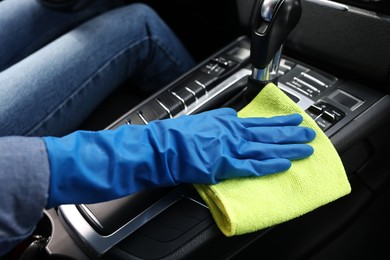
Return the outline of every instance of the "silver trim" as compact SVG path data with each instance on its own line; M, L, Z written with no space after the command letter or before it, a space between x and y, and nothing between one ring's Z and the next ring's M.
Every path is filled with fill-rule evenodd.
M323 6L327 7L341 11L348 11L349 9L349 7L343 4L342 4L327 0L304 0L308 2L309 2Z
M300 100L296 103L304 110L308 109L313 103L314 105L314 101L309 98L301 93L297 92L296 90L289 87L284 84L279 82L278 85L279 88L298 98Z
M181 101L184 106L184 110L188 109L187 108L187 106L183 98L182 99L179 95L178 96L176 92L172 91L169 92L179 100Z
M80 205L79 206L83 208L83 210L87 213L94 223L98 225L101 228L103 228L103 225L101 223L89 209L86 205L82 204Z
M161 102L157 99L154 100L168 113L170 118L172 118L173 117L170 110Z
M195 80L193 81L204 89L206 93L208 92L204 84L201 83L197 80Z
M304 85L309 88L312 89L312 90L317 92L320 93L320 91L316 88L308 83L296 77L294 77L293 80L294 80L303 85Z
M199 201L189 196L182 196L185 198L205 208L209 209L209 208L206 204L202 203Z
M58 207L58 212L63 221L65 226L72 236L75 236L83 241L88 250L91 250L98 256L102 255L115 245L166 209L181 198L190 191L189 186L179 186L171 192L152 205L144 211L113 233L105 236L98 233L94 230L81 214L75 205L62 205Z
M292 67L282 63L280 63L279 66L280 67L287 69L287 70L291 70L292 68Z
M310 75L305 72L301 72L301 76L302 75L307 78L313 81L326 88L328 88L328 85L314 77Z
M281 58L283 46L283 44L276 53L274 57L266 67L262 69L260 69L253 67L252 72L252 78L260 82L266 82L273 81L278 75L279 66Z
M195 98L196 101L198 99L195 92L190 89L187 87L185 87L186 90L192 94Z
M138 112L136 113L144 123L146 126L148 123L148 122L141 113Z

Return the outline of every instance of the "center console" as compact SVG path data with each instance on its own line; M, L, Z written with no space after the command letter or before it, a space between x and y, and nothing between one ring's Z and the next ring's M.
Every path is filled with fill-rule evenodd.
M77 259L116 257L126 259L147 259L180 258L205 254L204 247L211 241L219 241L210 255L233 250L241 244L265 235L269 230L263 230L250 234L233 238L225 238L217 228L207 207L190 184L176 187L148 190L120 199L103 203L83 205L64 205L55 210L51 210L45 213L57 226L47 247L48 251L54 254L77 254ZM120 118L107 128L113 129L124 124L147 124L154 120L162 120L197 113L219 107L231 107L238 110L244 106L243 98L247 89L248 78L251 74L250 53L250 40L246 37L241 37L168 86L146 100ZM330 137L331 137L383 97L378 93L348 81L343 80L288 57L282 57L278 72L278 85L290 98L304 109ZM67 239L74 247L73 253L69 253L69 245L63 241ZM61 230L69 234L67 238L58 235ZM226 248L231 244L231 250ZM55 241L60 238L62 242Z

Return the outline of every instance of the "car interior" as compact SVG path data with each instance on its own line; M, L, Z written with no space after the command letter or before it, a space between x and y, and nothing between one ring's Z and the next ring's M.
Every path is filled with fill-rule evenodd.
M154 8L179 37L198 63L195 67L157 92L149 96L129 90L127 82L101 104L79 128L89 130L113 129L125 124L146 124L152 121L194 114L220 107L230 107L239 110L262 89L249 84L255 73L259 82L275 82L280 89L312 117L329 138L340 156L352 188L348 195L292 220L259 231L227 238L219 230L207 206L191 185L146 190L117 200L94 204L64 205L46 211L30 240L25 242L19 259L263 259L390 259L390 164L388 148L390 141L390 2L385 0L270 0L180 1L176 0L156 1L142 1ZM259 10L266 5L271 16L259 15ZM258 39L258 30L263 30L265 37ZM255 27L259 20L266 28Z

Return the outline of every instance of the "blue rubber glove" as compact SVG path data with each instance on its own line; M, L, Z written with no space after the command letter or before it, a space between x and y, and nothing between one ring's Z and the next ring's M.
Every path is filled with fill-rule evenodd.
M64 137L44 137L49 157L51 174L48 207L64 204L93 203L119 198L147 188L175 185L182 183L207 183L214 184L224 179L245 176L260 176L285 171L291 166L291 160L305 158L313 153L312 147L305 143L314 139L316 133L311 129L297 126L302 122L302 116L297 114L270 118L238 118L235 109L223 108L199 114L171 119L154 121L146 125L125 125L113 130L105 130L96 132L86 131L78 131Z

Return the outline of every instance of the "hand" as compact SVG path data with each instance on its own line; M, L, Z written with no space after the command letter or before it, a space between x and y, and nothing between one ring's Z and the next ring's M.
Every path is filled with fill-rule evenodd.
M154 121L146 125L125 125L113 130L105 130L97 132L79 131L61 138L45 137L52 175L48 207L66 203L92 203L122 197L146 188L174 185L181 183L207 183L214 184L228 178L250 176L260 176L285 171L291 166L291 161L308 157L313 153L313 148L306 143L314 139L315 133L312 129L298 126L302 121L302 117L298 114L268 118L238 118L235 110L227 108L223 108L199 114L171 119Z
M311 129L297 126L302 122L303 118L298 114L268 118L238 118L235 110L225 108L190 116L183 116L175 120L155 121L148 126L150 134L149 141L153 140L157 158L166 173L171 176L175 183L217 183L226 178L249 176L260 176L287 170L291 165L291 160L301 159L309 156L314 152L311 146L304 144L314 139L316 133Z

